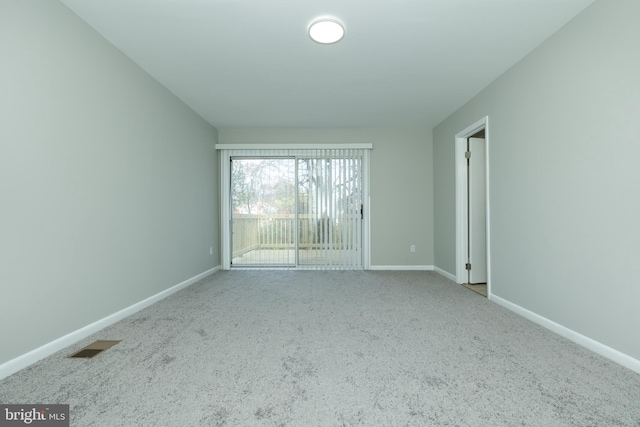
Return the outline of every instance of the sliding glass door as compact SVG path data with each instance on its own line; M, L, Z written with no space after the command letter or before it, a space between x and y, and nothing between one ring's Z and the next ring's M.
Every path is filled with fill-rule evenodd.
M231 156L230 187L231 267L289 267L331 269L362 269L362 250L363 234L362 230L363 208L362 150L313 150L282 157L263 153L259 156Z

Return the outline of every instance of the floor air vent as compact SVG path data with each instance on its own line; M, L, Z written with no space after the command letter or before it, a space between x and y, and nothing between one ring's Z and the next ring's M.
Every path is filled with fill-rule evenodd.
M75 353L69 356L69 358L92 358L96 356L104 351L120 342L119 340L98 340Z

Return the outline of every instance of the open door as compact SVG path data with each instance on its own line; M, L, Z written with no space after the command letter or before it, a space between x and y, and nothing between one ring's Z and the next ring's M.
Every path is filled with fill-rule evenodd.
M486 285L486 297L491 298L490 212L489 193L490 195L489 168L490 141L489 136L489 117L486 116L456 134L455 141L456 243L455 278L457 283L475 287Z
M468 283L473 284L487 283L487 257L486 250L487 246L486 213L486 197L485 138L469 137L467 141L467 149L468 207L468 261L467 268L469 276Z

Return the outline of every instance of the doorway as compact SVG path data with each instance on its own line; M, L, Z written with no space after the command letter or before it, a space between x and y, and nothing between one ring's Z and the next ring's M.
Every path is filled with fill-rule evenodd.
M488 116L467 128L456 135L455 145L456 167L456 281L490 298L490 293L489 212L489 168L489 147Z
M465 267L468 274L467 284L473 285L486 284L487 280L486 263L486 219L485 156L485 130L483 129L467 139L467 150L465 154L467 163L467 263Z

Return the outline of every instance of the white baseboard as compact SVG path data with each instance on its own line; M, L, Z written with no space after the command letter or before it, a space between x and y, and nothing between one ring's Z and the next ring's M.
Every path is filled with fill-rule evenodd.
M617 363L639 374L640 374L640 361L632 357L563 326L535 313L509 301L494 295L489 299L494 302L524 317L529 320L542 326L561 336Z
M433 270L443 276L452 281L456 282L456 276L444 270L437 267L434 267Z
M27 353L10 360L0 365L0 379L5 378L20 370L25 368L34 363L85 338L90 335L127 317L206 277L219 270L221 266L217 266L156 294L106 317L99 320L50 342Z
M391 271L412 271L410 270L417 271L432 271L435 267L431 265L371 265L368 270Z

